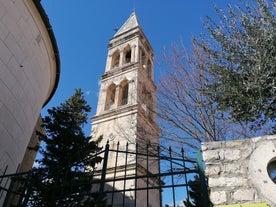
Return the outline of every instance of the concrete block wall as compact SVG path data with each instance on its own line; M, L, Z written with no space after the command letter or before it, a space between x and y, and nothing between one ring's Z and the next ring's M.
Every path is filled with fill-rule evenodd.
M267 202L272 207L276 207L276 185L270 178L267 171L267 166L269 162L276 159L276 135L271 136L266 136L234 141L210 142L202 144L203 158L206 165L206 169L205 173L209 180L210 194L210 198L214 206L234 204L253 203Z

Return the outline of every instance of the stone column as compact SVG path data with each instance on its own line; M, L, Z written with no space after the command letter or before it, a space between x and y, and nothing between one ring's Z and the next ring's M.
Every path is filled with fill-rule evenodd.
M135 55L136 51L136 45L133 45L131 48L131 63L136 62L135 60L136 54Z
M135 49L135 62L139 62L140 56L140 50L139 46L136 46Z
M122 51L124 50L120 51L120 56L119 63L119 67L123 65L124 51Z
M112 108L117 108L118 106L119 99L120 85L117 85L116 83L116 88L114 100L114 107Z
M105 72L106 72L110 70L111 70L111 64L112 56L110 53L107 57L106 61L106 65Z

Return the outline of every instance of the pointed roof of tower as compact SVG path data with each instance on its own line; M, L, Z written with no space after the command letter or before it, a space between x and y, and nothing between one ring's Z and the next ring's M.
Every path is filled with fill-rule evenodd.
M139 23L136 15L135 12L132 12L129 18L128 19L115 34L113 37L117 36L124 33L125 32L137 27L141 25Z

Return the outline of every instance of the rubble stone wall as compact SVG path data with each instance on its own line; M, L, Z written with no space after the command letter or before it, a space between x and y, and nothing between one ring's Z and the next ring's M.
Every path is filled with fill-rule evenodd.
M233 141L207 142L202 144L203 158L206 165L206 176L208 177L210 190L210 198L214 206L234 204L255 203L265 202L272 207L276 207L276 185L269 176L267 169L268 164L272 161L276 160L276 135L270 135L272 136L255 137L255 138Z

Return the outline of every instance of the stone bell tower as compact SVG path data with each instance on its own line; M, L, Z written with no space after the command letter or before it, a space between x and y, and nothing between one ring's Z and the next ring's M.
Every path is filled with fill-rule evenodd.
M148 143L151 145L158 145L159 141L159 129L156 123L156 117L155 113L156 105L156 87L153 79L154 75L153 64L154 57L153 50L142 29L138 21L135 13L132 13L128 19L110 40L108 47L108 52L105 71L101 78L99 97L96 115L92 119L92 138L97 138L102 135L103 136L102 147L108 140L111 149L115 149L120 142L120 149L124 149L128 142L128 150L137 150L136 146L139 142L140 150ZM134 197L129 191L126 195L130 198L136 200L137 206L148 206L143 202L148 201L151 206L160 206L160 192L156 191L150 193L150 198L145 198L146 194L136 192ZM137 166L140 168L139 172L145 171L145 162L141 159L138 166L138 159L133 155L132 159L128 159L127 166L127 175L135 174L135 170L132 166ZM146 170L151 173L158 173L159 169L159 164L158 160L151 160L150 168ZM114 169L115 156L108 157L108 168ZM134 189L138 187L139 183L128 181L126 187ZM119 158L119 163L115 166L125 165L125 162ZM107 177L112 176L112 170L107 172ZM115 175L120 176L119 167ZM116 188L121 188L119 183ZM126 206L133 206L129 204Z

